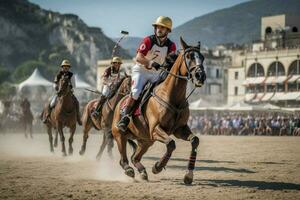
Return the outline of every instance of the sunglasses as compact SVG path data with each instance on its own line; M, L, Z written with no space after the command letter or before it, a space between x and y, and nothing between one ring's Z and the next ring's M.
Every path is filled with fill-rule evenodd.
M123 64L120 62L113 62L113 64Z

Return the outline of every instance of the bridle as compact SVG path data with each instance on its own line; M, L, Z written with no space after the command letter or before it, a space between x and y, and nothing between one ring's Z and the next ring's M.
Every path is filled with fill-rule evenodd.
M164 68L162 68L162 70L174 77L179 79L189 81L194 82L194 79L192 75L192 72L197 69L203 70L203 64L202 66L203 60L201 60L201 63L198 63L190 68L187 59L187 54L189 54L191 52L196 52L200 54L200 49L196 47L189 47L183 51L183 59L180 64L181 65L183 61L184 61L187 72L187 75L180 75L171 73L171 72Z
M59 89L58 93L57 91L58 97L64 97L72 90L70 90L67 92L63 92L62 89L63 85L61 84L69 84L63 89L67 89L67 87L70 87L70 83L69 85L70 79L64 76L63 76L61 80L61 81L65 81L65 83L58 83L60 84Z

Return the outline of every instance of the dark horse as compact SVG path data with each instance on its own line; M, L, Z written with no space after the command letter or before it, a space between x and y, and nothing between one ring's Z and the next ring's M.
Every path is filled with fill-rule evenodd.
M33 116L33 115L30 108L30 103L26 97L20 104L22 111L20 119L21 124L26 138L28 137L27 134L28 129L29 131L30 137L33 138L32 130Z
M108 152L110 156L112 156L113 140L111 129L113 115L116 105L125 95L129 94L130 90L131 82L131 77L126 76L116 83L112 88L111 94L107 101L106 101L102 107L100 119L97 119L91 114L95 108L98 100L96 99L92 100L85 106L82 118L83 126L83 143L80 151L80 155L83 155L85 153L88 136L89 132L93 127L97 130L103 130L103 138L101 146L96 158L99 160L101 157L106 145L108 145Z
M116 126L121 117L120 114L122 105L126 97L119 102L115 110L113 120L112 133L117 143L121 157L120 164L127 176L134 177L134 170L129 164L126 151L126 146L128 139L137 139L137 146L131 158L132 163L137 169L141 175L142 179L148 180L148 176L145 168L141 162L142 157L147 151L150 146L156 141L163 142L166 146L167 150L161 159L155 163L152 169L153 174L160 173L166 165L176 147L175 142L170 136L172 133L175 137L191 142L191 150L187 168L188 172L184 175L184 184L191 184L193 180L193 172L195 165L197 150L199 143L199 138L193 134L187 124L189 116L189 110L188 103L186 99L187 84L189 80L197 87L201 87L204 83L206 76L202 63L204 58L200 51L200 46L188 46L180 37L183 51L179 54L166 79L153 90L152 95L142 108L142 115L133 116L126 132L121 132Z
M70 80L67 76L62 76L58 84L57 102L50 115L46 122L47 130L49 138L51 152L55 151L53 148L53 143L52 128L54 128L59 134L62 145L62 150L63 156L66 156L65 141L65 137L63 132L63 128L66 127L70 128L69 147L68 152L71 156L73 152L72 142L73 144L73 138L76 128L77 119L76 117L77 113L76 108L76 104L74 101ZM42 119L47 112L47 107L45 107L42 114Z

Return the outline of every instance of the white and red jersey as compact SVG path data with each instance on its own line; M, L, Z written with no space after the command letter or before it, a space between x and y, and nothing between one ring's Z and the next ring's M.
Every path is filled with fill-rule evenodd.
M159 44L155 35L150 35L152 36L145 37L137 50L137 52L141 53L149 60L151 60L160 64L162 64L165 62L165 58L166 58L168 54L177 52L176 51L176 46L174 42L167 38L167 40L163 43L165 44L159 45Z

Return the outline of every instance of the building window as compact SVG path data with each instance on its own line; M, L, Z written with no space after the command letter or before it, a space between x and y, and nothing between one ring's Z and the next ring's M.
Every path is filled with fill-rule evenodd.
M216 78L219 78L219 69L216 69Z
M234 95L237 96L238 94L238 89L237 85L234 89Z
M293 27L292 30L292 32L298 32L298 28L297 27Z
M265 30L265 34L269 34L272 33L272 28L271 27L267 27Z
M250 67L247 74L247 77L260 77L265 75L263 66L259 63L255 62L257 63L253 63Z
M221 85L217 84L211 84L210 86L209 84L210 94L211 95L220 94L221 92Z
M238 80L238 72L235 72L235 80Z
M268 71L268 76L284 76L285 74L285 70L283 64L281 62L275 61L277 62L274 62L269 66Z
M291 65L289 67L288 71L288 75L300 75L300 60L297 60L293 61Z

